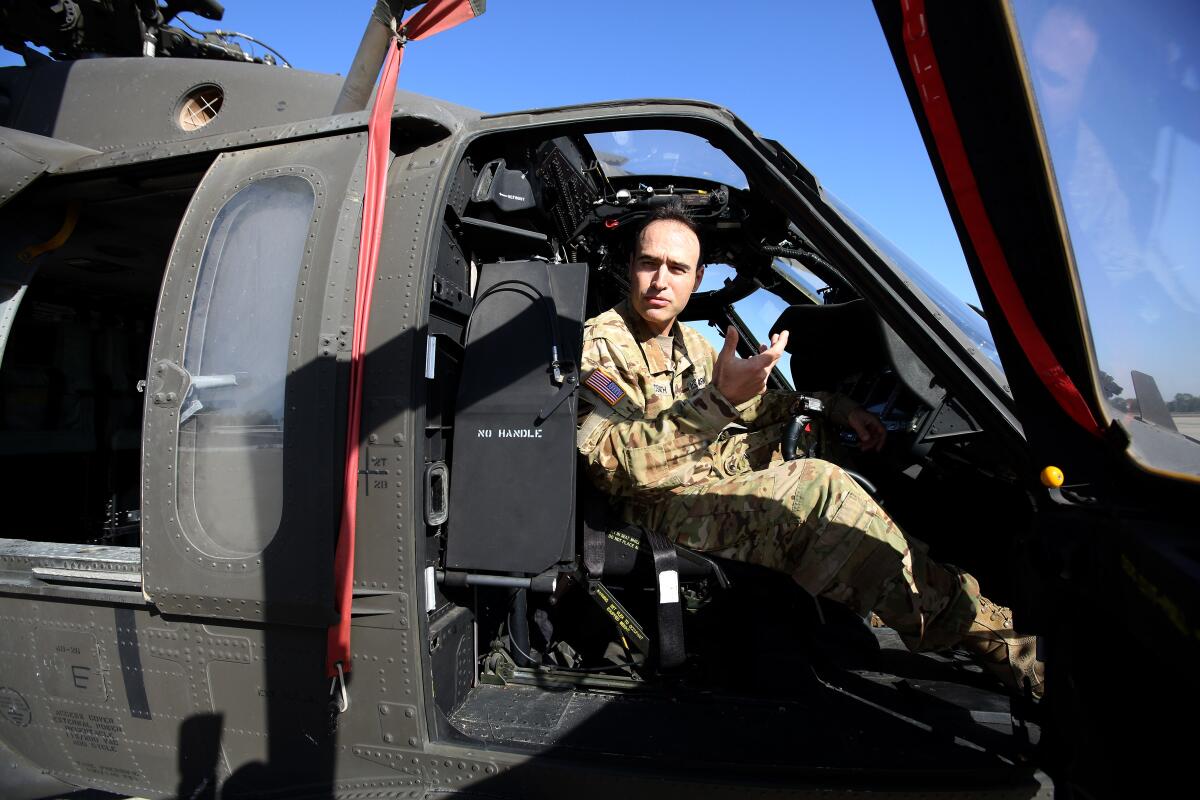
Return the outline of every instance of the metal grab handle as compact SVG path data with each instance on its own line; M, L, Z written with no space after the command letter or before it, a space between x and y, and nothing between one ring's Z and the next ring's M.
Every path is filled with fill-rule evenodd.
M440 461L429 464L425 470L425 479L424 506L426 523L430 526L437 526L445 523L448 518L449 482L449 473L447 465Z

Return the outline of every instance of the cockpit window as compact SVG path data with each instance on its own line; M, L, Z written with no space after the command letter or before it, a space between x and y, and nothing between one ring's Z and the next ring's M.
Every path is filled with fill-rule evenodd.
M237 193L216 215L201 263L184 353L184 367L191 381L180 412L178 502L193 546L205 554L221 558L242 557L261 552L276 534L282 517L285 390L295 291L314 203L312 185L297 176L280 176L254 181Z
M1003 370L991 331L985 319L979 311L954 294L856 213L827 191L826 198L858 231L875 249L914 282L923 293L942 311L947 322L962 333L975 353L988 359L1002 375Z
M830 287L824 280L815 274L806 266L791 258L776 258L773 265L775 270L786 280L799 289L816 304L822 304L826 293Z
M634 130L590 134L586 137L607 177L634 175L693 177L702 178L738 189L749 188L745 175L727 156L703 138L683 132L670 130Z
M1096 4L1016 0L1016 18L1049 150L1088 316L1101 386L1112 416L1123 419L1134 437L1133 453L1152 465L1173 468L1137 445L1147 424L1188 435L1200 444L1200 419L1194 399L1200 390L1200 252L1200 10L1194 3ZM1146 413L1160 394L1170 415Z

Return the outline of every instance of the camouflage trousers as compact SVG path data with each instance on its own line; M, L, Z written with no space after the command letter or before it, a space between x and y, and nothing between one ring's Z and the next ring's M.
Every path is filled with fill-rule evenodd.
M815 458L786 462L776 461L761 469L684 487L646 510L647 523L684 546L707 553L785 571L807 592L844 603L862 616L873 610L885 623L899 632L911 649L942 649L955 645L970 626L979 608L979 587L971 576L929 559L926 545L904 533L861 487L838 466Z

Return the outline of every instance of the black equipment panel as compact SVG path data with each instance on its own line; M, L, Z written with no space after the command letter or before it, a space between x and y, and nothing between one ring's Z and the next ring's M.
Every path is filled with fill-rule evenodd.
M474 308L468 325L452 452L446 569L535 575L574 557L575 513L575 443L578 372L588 265L531 261L483 265Z

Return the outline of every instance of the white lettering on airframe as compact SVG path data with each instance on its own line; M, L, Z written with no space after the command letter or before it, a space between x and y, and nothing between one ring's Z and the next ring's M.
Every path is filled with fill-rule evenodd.
M544 430L539 428L527 429L507 429L501 428L496 430L486 429L477 429L477 438L520 438L539 439L543 438Z

